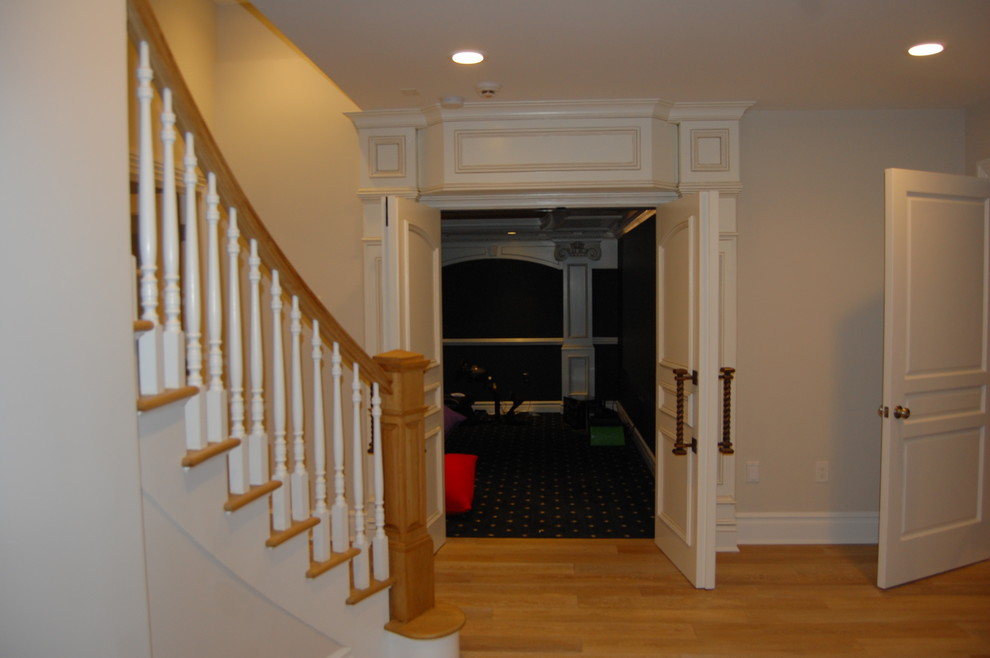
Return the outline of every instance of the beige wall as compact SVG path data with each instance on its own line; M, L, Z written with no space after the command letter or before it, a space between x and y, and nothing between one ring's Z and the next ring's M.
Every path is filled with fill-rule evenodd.
M306 58L241 5L218 6L218 38L216 74L216 135L219 143L254 206L289 259L319 297L352 336L361 343L364 335L362 241L362 207L357 196L359 151L356 130L343 113L359 110L336 86Z
M964 173L964 119L962 111L754 112L742 117L743 191L739 198L738 319L738 416L737 495L739 512L872 512L878 509L880 423L875 411L881 400L884 201L884 168L892 167ZM824 485L814 481L814 462L829 460L831 481ZM745 463L751 460L760 461L761 483L745 483Z
M170 45L222 151L253 206L283 251L313 290L352 336L360 342L364 335L361 233L361 205L357 197L359 152L356 130L343 113L359 109L316 67L251 9L236 3L216 4L210 0L155 0L155 10Z
M966 174L971 175L976 175L978 162L990 160L990 100L981 105L967 109L966 115Z
M152 8L180 68L186 83L195 97L198 108L209 125L213 127L215 99L214 63L216 59L216 13L212 0L151 0Z

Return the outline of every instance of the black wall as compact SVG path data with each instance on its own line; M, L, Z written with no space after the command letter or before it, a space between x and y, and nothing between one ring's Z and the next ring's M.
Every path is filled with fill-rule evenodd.
M650 445L655 432L656 298L656 258L655 221L651 218L621 238L618 244L618 269L595 269L592 274L593 296L592 322L595 338L617 338L617 344L596 345L596 399L619 400L641 434ZM561 338L563 317L563 271L523 260L485 259L447 265L442 272L444 338ZM487 377L471 376L466 366L481 366L498 386L500 400L561 400L560 345L533 346L531 345L444 346L444 385L446 393L463 392L482 402L494 399Z
M448 265L442 269L443 319L443 335L445 339L500 338L560 338L562 334L563 312L563 275L561 270L525 261L506 259L483 259ZM471 376L464 366L481 366L498 386L501 400L510 400L515 396L525 401L562 399L560 345L534 346L533 345L444 346L444 388L447 393L462 392L480 401L494 400L493 392L485 377Z
M482 259L448 265L442 268L443 318L443 338L512 338L561 337L563 317L563 276L561 270L525 261L506 259Z
M656 239L655 219L650 219L623 236L619 242L619 288L620 292L619 329L618 399L649 446L654 449L656 390Z
M592 316L593 334L595 338L604 338L617 339L619 332L619 310L620 300L619 271L615 269L594 269L592 273L592 291L593 303ZM595 390L597 399L610 401L618 399L619 385L619 350L616 344L597 344L595 348Z

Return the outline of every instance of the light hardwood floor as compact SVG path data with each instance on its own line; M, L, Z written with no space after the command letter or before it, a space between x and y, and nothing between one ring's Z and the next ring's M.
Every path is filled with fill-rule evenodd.
M695 591L649 540L511 539L449 539L436 556L436 599L459 606L468 616L461 635L462 658L532 658L573 654L587 657L664 656L882 655L887 656L990 656L990 561L885 591L876 588L876 546L742 546L740 552L718 554L716 590Z

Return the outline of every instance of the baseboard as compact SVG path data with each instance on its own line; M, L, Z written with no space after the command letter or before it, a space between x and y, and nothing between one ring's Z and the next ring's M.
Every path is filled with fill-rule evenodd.
M631 417L627 413L620 402L615 402L614 407L625 427L631 431L632 439L639 450L643 458L655 478L656 475L656 457L648 446L646 441L632 421Z
M734 497L728 496L718 496L716 502L716 552L738 552L736 512L736 502Z
M537 401L525 401L517 408L516 413L520 414L531 413L562 413L562 402L558 400ZM472 405L475 410L484 411L489 414L494 414L494 401L475 401ZM501 405L503 414L507 412L513 404L509 401L502 401Z
M879 517L877 512L864 512L746 513L736 512L737 544L876 544L878 540Z

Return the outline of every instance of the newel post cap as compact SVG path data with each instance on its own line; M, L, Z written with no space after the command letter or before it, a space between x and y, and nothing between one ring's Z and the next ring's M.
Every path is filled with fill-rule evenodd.
M388 372L398 373L413 370L422 370L431 363L422 354L401 350L392 350L375 356L374 359L382 368Z

